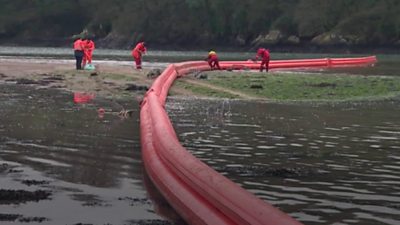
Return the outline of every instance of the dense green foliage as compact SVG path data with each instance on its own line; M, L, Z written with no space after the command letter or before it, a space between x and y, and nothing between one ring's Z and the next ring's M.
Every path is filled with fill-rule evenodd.
M66 1L50 0L0 0L0 40L36 39L40 40L65 39L86 30L107 46L122 47L141 39L161 45L201 45L218 44L235 45L282 44L299 45L305 43L313 43L318 45L329 44L358 45L395 45L400 43L400 1L396 0L247 0L96 0L70 0ZM277 31L274 36L264 36L272 31Z

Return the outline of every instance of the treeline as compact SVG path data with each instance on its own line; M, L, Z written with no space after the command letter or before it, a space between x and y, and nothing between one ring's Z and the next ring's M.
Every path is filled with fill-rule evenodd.
M400 1L396 0L213 0L70 0L66 1L50 0L0 0L0 44L6 42L28 40L36 41L67 40L76 35L81 34L93 36L101 46L126 48L141 39L153 44L166 47L175 45L192 46L221 45L230 46L253 45L289 45L296 46L308 44L320 46L324 45L363 46L393 46L400 45Z

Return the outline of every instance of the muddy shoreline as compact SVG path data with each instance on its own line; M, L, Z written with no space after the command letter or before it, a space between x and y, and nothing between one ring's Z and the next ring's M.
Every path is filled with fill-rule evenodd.
M51 200L52 191L49 190L43 186L49 184L49 181L37 180L27 180L23 179L19 181L25 185L29 187L33 186L33 188L40 188L33 191L29 190L19 189L6 189L0 188L0 205L8 205L13 206L23 204L30 202L39 202L45 200ZM43 217L27 217L20 214L16 214L0 213L0 221L5 222L14 222L27 223L34 222L41 223L50 219ZM6 163L2 163L0 166L0 176L17 176L24 171L15 166Z
M56 60L47 63L41 60L35 61L24 61L18 58L4 60L0 58L0 83L4 83L22 85L28 85L40 88L52 88L65 90L73 92L85 92L92 93L103 96L108 96L112 95L121 96L126 95L141 96L143 93L152 82L152 80L147 78L145 74L149 73L150 69L145 69L140 71L133 69L133 66L118 65L114 65L107 63L95 63L96 67L96 71L78 71L74 69L74 65L72 60L68 61Z
M3 178L11 178L14 184L12 188L4 189L0 187L0 207L18 208L28 204L39 204L44 201L54 201L53 194L56 199L62 189L68 191L68 187L58 187L56 180L25 179L26 173L30 173L28 168L15 164L10 164L3 161L0 165L0 176ZM136 225L185 225L181 218L175 213L151 184L149 179L145 178L146 187L149 192L149 196L144 198L138 197L134 197L127 195L116 198L115 201L119 202L129 208L142 207L164 209L159 214L164 215L170 220L156 219L140 219L127 221L123 224ZM7 213L8 210L0 212L0 223L23 224L51 224L58 222L41 215L30 216L32 215L23 211L19 213ZM113 205L102 201L95 196L82 194L78 192L72 195L77 199L82 199L82 207L86 208L101 209L112 209ZM83 225L104 224L111 225L114 223L102 223L70 222L64 224L73 225ZM9 183L5 181L3 183ZM75 192L74 190L69 190Z
M108 62L96 61L97 71L75 71L73 61L58 60L48 61L42 59L0 58L0 84L5 86L0 91L0 96L4 101L0 131L4 132L0 140L0 175L1 179L0 194L0 224L65 224L69 225L94 224L167 225L176 224L155 213L156 203L146 196L143 184L134 185L142 174L142 168L138 168L140 156L140 149L138 141L138 120L139 102L154 79L146 75L152 70L148 67L140 71L135 70L131 64L124 63L115 64ZM71 93L90 93L97 98L89 104L77 104L73 101ZM121 118L115 115L117 108L114 100L126 107L132 115L127 118ZM98 117L96 110L100 105L106 109L105 117ZM60 110L54 118L48 110ZM115 147L117 140L122 146ZM80 139L81 135L89 139ZM100 139L98 135L108 137ZM14 101L6 102L11 97ZM58 155L54 160L52 154ZM101 175L96 172L102 169ZM124 183L122 187L117 184Z

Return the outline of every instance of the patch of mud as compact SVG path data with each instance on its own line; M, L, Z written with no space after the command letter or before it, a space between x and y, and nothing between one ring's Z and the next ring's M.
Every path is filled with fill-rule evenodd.
M128 222L123 224L126 225L187 225L184 223L179 223L179 224L168 222L170 221L159 220L153 219L155 220L136 220L126 221ZM76 223L74 224L71 225L94 225L96 224L86 223ZM105 224L102 225L112 225L114 224L107 223Z
M194 77L198 79L208 79L208 74L207 73L199 72L198 73L194 73Z
M18 190L0 189L0 205L16 204L20 204L32 201L37 202L43 200L45 200L50 199L51 193L52 192L44 190L30 191L22 190Z
M243 167L227 167L222 169L218 168L216 169L219 171L228 172L228 173L237 175L243 177L258 177L269 176L285 178L300 177L315 175L319 173L318 171L307 168L296 167L292 168L271 168L259 166L247 166Z
M147 91L150 89L147 86L143 85L132 84L128 84L126 88L124 89L127 91Z
M28 186L34 186L41 185L45 185L50 183L49 181L45 181L33 180L22 180L24 181L20 181L24 184Z
M24 78L19 78L17 79L7 79L4 81L8 82L12 82L18 85L38 85L45 86L50 85L48 84L55 82L51 80L44 80L46 79L40 80L36 80Z
M40 223L44 221L46 221L50 220L44 217L24 217L23 215L15 214L4 214L0 213L0 221L17 222L17 221L20 222L27 223L32 222L36 222Z
M40 74L36 76L36 77L40 76L44 78L37 80L38 79L19 78L15 78L5 79L6 82L14 83L18 85L35 85L41 87L63 88L67 87L66 86L61 84L65 81L65 77L63 75L55 74Z
M64 85L63 85L52 85L51 88L60 89L64 89L68 87Z
M244 65L233 65L229 67L226 69L226 70L230 72L235 70L239 70L250 71L250 68Z
M9 170L9 165L7 163L4 163L0 164L0 173L5 173L5 171Z
M308 86L313 87L323 88L327 87L336 88L337 84L333 83L321 82L323 83L312 84L308 84Z
M47 75L48 77L43 78L43 80L52 81L64 81L65 79L63 75Z
M19 169L10 169L9 168L8 173L20 173L25 172L23 170Z
M12 166L6 163L2 163L1 165L0 163L0 174L16 173L20 173L24 171L22 170L15 169L14 170L15 166Z
M132 220L128 222L128 225L174 225L177 223L172 223L168 221L160 220ZM182 224L182 225L184 224L180 223L178 224Z
M117 199L121 201L125 201L129 202L129 205L132 206L148 205L152 205L152 201L150 199L144 198L139 198L125 197L121 197Z
M147 78L155 79L156 78L160 75L161 75L162 72L161 69L153 69L149 71L146 75Z
M72 225L92 225L94 224L82 223L77 223L75 224ZM106 225L112 225L110 224L103 224Z
M99 198L99 197L95 195L85 194L75 194L73 195L72 195L75 200L82 202L82 206L91 207L109 207L113 205L107 203L100 199Z
M103 81L103 84L111 86L117 86L117 84L113 82L105 81Z

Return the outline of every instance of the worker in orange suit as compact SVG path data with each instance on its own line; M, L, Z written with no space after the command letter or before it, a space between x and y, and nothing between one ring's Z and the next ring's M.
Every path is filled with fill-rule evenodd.
M260 72L263 72L264 66L265 64L266 72L270 71L269 70L270 54L269 49L261 48L259 48L257 52L255 60L257 61L259 57L260 59L261 57Z
M139 42L132 51L132 55L135 61L136 67L136 69L142 69L141 62L142 64L142 59L141 59L143 54L145 54L147 50L145 46L145 42Z
M219 60L217 55L215 51L210 51L208 54L208 55L207 59L206 59L208 63L211 68L211 70L215 70L216 69L221 70L219 63Z
M85 63L91 64L92 62L92 58L93 52L95 48L95 45L92 39L91 38L87 38L84 42L84 52L83 63L83 67L87 64Z
M74 54L76 61L76 68L77 70L81 70L82 68L82 62L84 54L84 43L82 39L81 38L77 38L74 42L73 44Z

